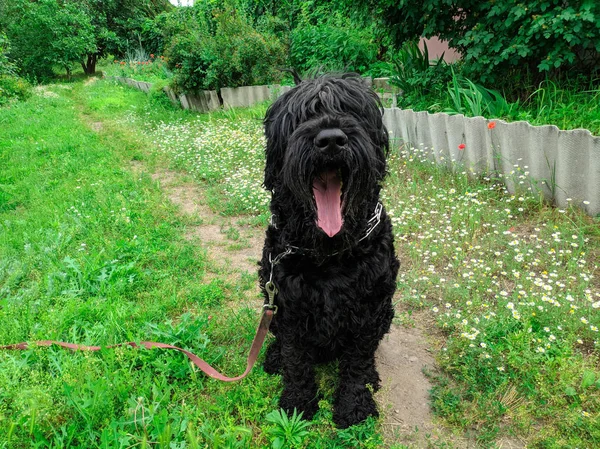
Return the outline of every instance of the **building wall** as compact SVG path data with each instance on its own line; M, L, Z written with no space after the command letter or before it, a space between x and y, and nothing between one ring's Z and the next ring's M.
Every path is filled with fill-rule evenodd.
M434 60L439 59L443 52L444 54L444 60L448 63L461 59L461 54L454 50L449 48L447 42L441 40L437 37L433 37L428 39L422 38L419 43L419 48L423 51L423 42L426 42L430 58L430 60Z

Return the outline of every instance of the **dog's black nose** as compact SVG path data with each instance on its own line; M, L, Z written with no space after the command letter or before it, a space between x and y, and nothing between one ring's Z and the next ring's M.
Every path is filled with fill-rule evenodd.
M316 147L321 151L325 151L331 153L336 153L340 151L348 142L348 138L342 130L337 128L331 129L325 129L320 131L315 138L314 142Z

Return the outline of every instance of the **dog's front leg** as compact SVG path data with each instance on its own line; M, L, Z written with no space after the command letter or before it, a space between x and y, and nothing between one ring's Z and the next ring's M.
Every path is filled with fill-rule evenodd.
M295 408L298 413L303 411L303 418L308 420L312 419L318 408L317 386L315 381L314 362L310 354L305 349L284 340L281 345L281 356L283 372L284 388L280 398L280 406L290 415Z
M342 355L339 366L340 382L334 399L333 420L339 428L346 428L363 421L370 416L378 416L378 410L371 391L379 388L379 376L376 370L374 358L375 348L364 348L347 352Z

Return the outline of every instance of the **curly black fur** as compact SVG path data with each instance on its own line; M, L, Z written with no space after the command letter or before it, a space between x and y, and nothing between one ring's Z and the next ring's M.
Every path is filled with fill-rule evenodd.
M383 209L380 224L364 239L367 224L379 201L380 184L386 174L386 158L389 146L387 132L382 121L383 110L376 94L359 78L321 77L305 81L283 95L268 109L264 123L267 142L264 186L273 192L271 204L273 222L267 230L260 271L261 287L268 301L265 286L271 275L278 290L275 302L279 309L270 328L276 338L268 349L264 369L270 373L282 372L284 383L280 404L286 411L299 410L310 420L318 408L318 394L314 374L315 364L338 360L340 381L335 395L333 420L342 429L378 413L369 385L377 390L380 380L374 364L374 354L382 337L388 332L394 313L391 300L395 289L399 263L394 251L391 221ZM317 208L312 189L314 179L324 170L337 170L343 181L341 201L343 225L331 238L317 224ZM341 130L348 138L339 152L331 154L318 149L315 140L321 130ZM270 261L290 247L296 247L272 268Z

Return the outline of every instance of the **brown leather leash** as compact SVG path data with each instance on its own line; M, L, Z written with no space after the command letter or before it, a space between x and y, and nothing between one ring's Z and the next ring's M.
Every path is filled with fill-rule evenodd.
M186 355L191 362L198 368L210 377L225 382L231 382L240 380L247 376L253 368L265 339L274 316L277 313L278 307L275 303L275 298L278 293L278 290L273 281L273 275L274 267L279 263L281 259L295 251L289 246L286 250L273 259L269 253L269 260L271 265L270 278L265 284L264 288L268 296L268 303L264 304L262 317L251 346L247 360L247 365L245 370L241 375L234 377L228 377L220 373L205 361L191 352L175 346L158 342L129 342L106 346L106 348L114 348L124 346L129 346L135 348L142 347L148 349L156 348L176 350ZM76 351L98 351L103 348L99 346L89 346L51 340L42 340L31 343L23 342L15 344L0 346L0 350L25 350L33 346L46 347L55 345Z
M226 382L231 382L241 380L249 374L256 361L269 329L271 322L276 310L267 304L264 308L263 314L249 352L246 369L242 374L236 377L227 377L220 373L201 358L186 350L172 345L158 342L129 342L106 346L106 348L114 348L124 346L129 346L135 348L142 347L148 349L156 348L176 350L186 355L191 362L202 371L209 376L215 379ZM103 348L99 346L88 346L50 340L43 340L31 343L23 342L4 346L0 346L0 350L25 350L34 346L47 347L54 345L77 351L98 351Z

